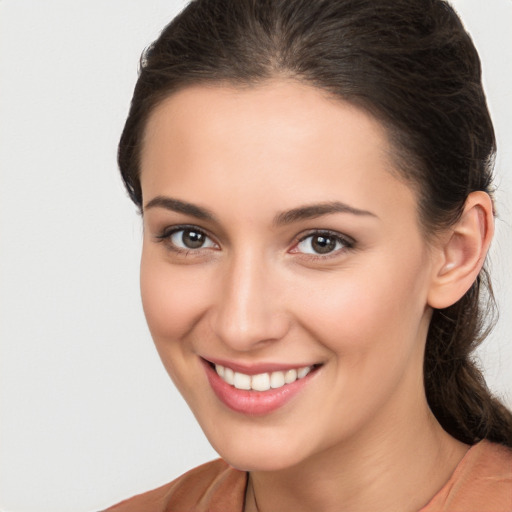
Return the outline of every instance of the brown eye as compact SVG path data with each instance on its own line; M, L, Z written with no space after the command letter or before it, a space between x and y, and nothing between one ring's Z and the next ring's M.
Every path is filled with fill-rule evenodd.
M201 231L193 228L185 228L174 231L169 238L172 244L178 248L187 250L216 247L213 241Z
M196 231L188 230L184 230L181 236L182 242L186 247L193 249L201 247L204 244L205 238L204 234Z
M297 251L302 253L316 255L325 255L339 250L345 248L351 248L352 243L340 236L332 233L325 233L321 232L312 234L302 239L297 245Z
M336 240L330 237L326 236L319 235L312 237L311 246L316 253L323 254L328 253L333 251L336 247Z

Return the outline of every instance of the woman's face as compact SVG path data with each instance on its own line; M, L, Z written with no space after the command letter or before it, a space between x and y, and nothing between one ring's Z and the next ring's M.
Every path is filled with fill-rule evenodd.
M423 349L430 316L427 300L434 264L418 223L416 198L412 190L396 177L384 128L374 119L350 104L328 98L319 90L293 81L277 81L249 88L192 86L168 98L152 113L147 126L142 156L141 179L144 201L144 237L141 270L142 299L149 327L164 365L191 408L214 448L236 468L254 470L276 470L292 466L335 448L381 436L407 422L424 402L422 372Z

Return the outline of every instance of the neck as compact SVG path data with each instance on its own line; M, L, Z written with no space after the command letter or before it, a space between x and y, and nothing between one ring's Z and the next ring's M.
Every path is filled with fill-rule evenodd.
M296 466L273 472L251 472L247 491L245 512L269 512L277 510L281 512L298 512L316 510L332 512L342 509L357 512L376 510L380 512L415 512L424 507L449 478L469 447L448 435L441 427L430 411L424 399L414 417L417 421L411 421L411 415L393 415L386 420L382 418L374 422L375 428L358 434L338 445L315 455Z

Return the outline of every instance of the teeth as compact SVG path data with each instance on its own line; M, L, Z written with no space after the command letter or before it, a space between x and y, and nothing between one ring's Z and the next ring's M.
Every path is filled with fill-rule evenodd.
M262 374L254 375L251 379L251 389L258 391L267 391L271 386L271 379L268 373L264 373Z
M305 377L312 371L312 366L307 366L295 369L258 374L252 376L238 372L234 372L231 368L216 364L215 367L216 372L224 381L238 389L244 390L265 391L271 389L277 389L287 384L291 384L297 380Z
M300 368L297 372L297 378L300 379L305 377L311 371L311 367L302 367L304 368Z
M273 389L282 387L285 383L285 377L284 372L280 371L276 371L271 374L270 379L270 387L275 388Z
M242 373L236 372L234 374L234 387L238 389L249 390L251 389L251 376Z
M293 369L292 370L288 370L285 374L284 379L285 377L285 383L288 384L292 383L293 382L297 379L297 370Z
M224 376L222 377L224 381L231 385L234 385L234 371L231 369L227 367L225 368L224 369Z

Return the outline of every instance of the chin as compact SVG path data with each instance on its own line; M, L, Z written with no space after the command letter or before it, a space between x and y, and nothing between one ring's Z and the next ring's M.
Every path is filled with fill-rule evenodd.
M275 472L285 470L299 464L300 460L298 457L283 457L283 454L279 454L267 455L259 453L243 453L241 454L226 454L226 456L220 454L227 463L238 470L252 472Z
M280 440L276 439L265 441L265 436L263 432L257 441L249 436L238 440L233 438L218 441L209 439L213 447L222 458L230 465L239 470L257 472L268 472L279 471L287 469L297 465L309 457L310 453L303 450L306 446L310 447L310 443L292 443L285 439Z

